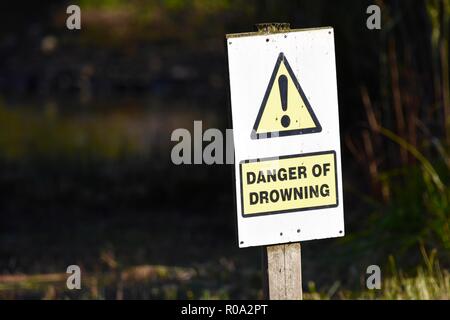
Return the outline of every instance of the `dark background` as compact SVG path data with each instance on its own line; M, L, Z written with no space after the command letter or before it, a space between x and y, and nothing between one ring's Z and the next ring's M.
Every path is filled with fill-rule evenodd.
M113 0L72 2L42 1L2 3L0 8L0 298L261 298L261 248L237 249L235 221L233 171L232 165L173 165L170 158L172 130L180 127L193 131L193 120L203 120L203 128L230 128L228 72L224 34L255 31L255 22L289 22L292 28L334 26L335 35L344 181L346 238L306 242L302 245L304 290L314 297L344 298L347 292L364 291L366 266L380 264L384 275L396 277L399 269L412 276L423 262L434 277L435 256L439 258L441 271L446 275L449 259L449 167L450 117L448 52L450 1L244 1ZM83 289L77 292L65 290L65 270L69 264L79 264L83 271ZM366 8L375 2L382 10L382 30L368 30ZM68 30L65 25L69 3L81 6L81 30Z

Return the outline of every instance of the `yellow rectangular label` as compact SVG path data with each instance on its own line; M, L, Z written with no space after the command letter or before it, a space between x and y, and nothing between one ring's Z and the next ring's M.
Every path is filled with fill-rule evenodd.
M303 154L243 161L240 164L241 193L242 215L246 217L269 214L273 214L334 207L338 206L336 160L336 155L334 151L326 151L317 153Z

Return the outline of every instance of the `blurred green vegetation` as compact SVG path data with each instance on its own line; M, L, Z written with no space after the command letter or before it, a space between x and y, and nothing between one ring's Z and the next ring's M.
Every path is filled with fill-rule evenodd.
M360 89L361 99L367 119L360 127L359 134L346 135L346 145L364 169L371 185L371 196L364 198L371 213L366 220L359 236L352 238L361 250L377 247L385 248L399 259L405 267L418 262L415 252L421 243L430 249L437 248L446 267L450 260L450 114L449 55L450 1L440 1L430 0L417 7L400 5L396 2L382 2L383 26L389 26L381 36L382 48L379 52L380 70L379 91L369 88L362 82ZM412 20L412 8L421 9L421 17L427 21L427 27L415 24ZM417 40L411 37L416 32Z
M123 155L146 151L139 150L136 141L127 129L123 114L114 114L106 116L88 117L69 117L57 114L57 109L50 104L42 112L31 109L8 109L0 103L0 149L3 160L10 161L17 161L22 159L45 158L57 158L63 161L77 161L87 159L114 160L119 158Z
M112 0L90 1L82 0L79 6L83 8L84 22L90 28L84 39L87 44L98 46L113 45L122 47L124 43L133 44L140 41L152 41L156 43L166 43L176 40L191 46L198 44L199 40L210 37L214 37L219 34L226 34L227 16L247 16L255 14L255 1L231 0L208 1L204 0L190 0L186 1L180 0L148 1L134 0L129 1L121 0Z
M103 252L103 259L108 261L111 270L100 272L83 274L82 289L78 291L65 290L66 274L39 274L27 276L0 276L0 297L10 299L17 297L51 299L209 299L227 299L231 298L262 299L263 295L261 287L261 274L248 266L236 271L233 261L221 260L220 264L209 264L201 266L185 267L174 267L159 265L142 265L120 270L114 265L118 262L107 252ZM314 281L309 281L304 287L304 299L312 300L335 299L430 300L448 300L450 296L450 274L447 269L442 269L436 257L436 250L427 255L422 246L423 262L412 274L406 274L397 268L394 257L389 256L389 273L381 278L382 282L380 290L371 290L365 289L363 283L359 289L350 290L337 281L326 290L322 289L318 290Z
M371 299L394 300L446 300L450 299L450 274L447 269L442 270L436 256L436 251L432 251L429 256L422 247L424 261L422 265L418 266L414 273L408 275L400 270L398 270L393 256L389 256L389 275L382 278L381 290L370 290L366 289L353 291L340 287L339 283L335 283L328 291L318 292L313 282L308 283L308 291L305 298L314 300L327 299Z

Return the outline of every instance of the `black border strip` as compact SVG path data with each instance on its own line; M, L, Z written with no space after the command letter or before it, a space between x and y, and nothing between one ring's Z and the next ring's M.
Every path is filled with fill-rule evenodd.
M296 135L321 132L322 128L310 104L288 62L287 58L285 57L283 52L280 52L268 85L260 108L251 134L251 139L260 139L276 137ZM264 112L269 95L279 69L280 65L283 60L284 62L289 74L302 98L304 103L314 122L317 127L311 128L299 129L295 130L283 131L277 132L276 134L266 133L256 133L258 125L259 125L262 115Z
M261 216L303 211L333 208L339 206L339 198L337 172L337 159L335 150L331 150L329 151L325 151L310 153L299 154L283 156L263 158L250 160L244 160L239 162L240 185L241 207L241 214L243 218L248 218ZM325 154L334 154L334 159L336 199L336 203L331 205L318 206L277 211L272 211L261 213L244 214L243 188L242 165L243 164L254 162L260 162L286 159L293 158L300 158L304 157L320 155L324 155Z

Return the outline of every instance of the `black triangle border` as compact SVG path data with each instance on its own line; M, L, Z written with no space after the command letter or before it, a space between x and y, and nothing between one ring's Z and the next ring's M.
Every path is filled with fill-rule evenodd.
M292 70L288 61L283 52L280 52L267 88L251 134L251 139L260 139L276 137L296 135L314 133L322 132L322 128L299 83L295 75ZM276 132L275 131L276 135L272 135L274 132L256 134L256 130L260 122L262 115L264 112L269 95L279 69L280 65L283 60L284 62L289 74L302 98L305 105L313 120L315 127L313 128L298 129L285 131Z

